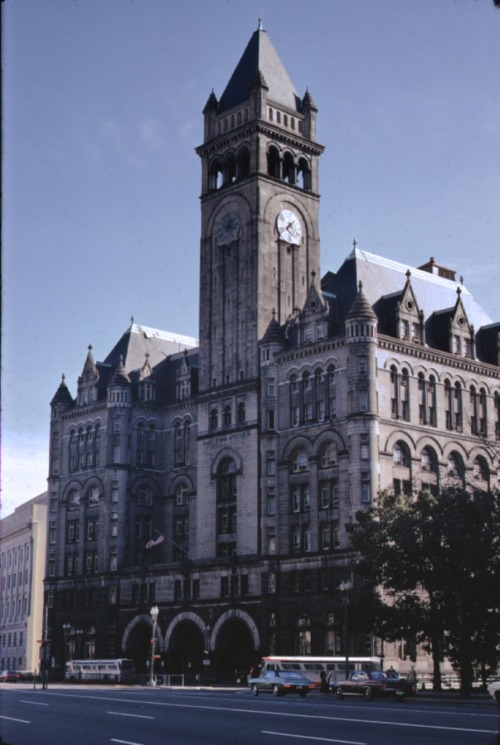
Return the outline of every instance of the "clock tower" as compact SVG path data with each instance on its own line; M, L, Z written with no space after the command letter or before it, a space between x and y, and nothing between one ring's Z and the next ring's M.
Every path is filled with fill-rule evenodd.
M324 148L316 142L316 107L309 93L299 98L267 34L259 24L219 100L211 93L204 109L204 143L196 149L202 161L200 276L200 393L258 380L258 343L273 317L281 324L306 301L312 271L319 275L320 263L318 224L318 158Z

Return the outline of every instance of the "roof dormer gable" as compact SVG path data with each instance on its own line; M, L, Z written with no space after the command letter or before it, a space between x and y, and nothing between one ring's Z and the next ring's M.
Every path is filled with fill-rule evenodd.
M411 283L411 273L409 269L406 273L407 280L400 298L396 303L395 312L395 318L398 338L421 344L424 340L424 316L423 312L419 307L417 299Z
M327 336L327 324L329 313L329 306L320 289L316 281L316 273L313 271L311 275L311 281L306 301L302 310L298 315L297 320L300 330L299 336L301 345L322 340Z
M461 296L461 290L459 286L457 289L457 300L449 318L449 351L455 354L467 357L474 357L474 336L475 334L473 325L469 321Z

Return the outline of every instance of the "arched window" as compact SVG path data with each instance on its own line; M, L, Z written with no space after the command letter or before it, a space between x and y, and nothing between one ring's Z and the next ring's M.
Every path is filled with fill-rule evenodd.
M292 472L295 473L301 472L309 470L309 466L308 457L306 452L304 448L299 448L294 451L292 458Z
M231 425L231 418L232 420L231 411L231 406L227 404L224 408L223 413L223 426L226 427L230 427Z
M478 455L473 462L473 475L474 479L485 482L489 482L489 474L490 474L488 465L484 457Z
M287 152L284 157L283 162L283 170L282 177L285 182L291 184L295 184L295 166L293 156Z
M454 416L455 429L461 433L463 425L462 406L462 389L459 382L456 382L454 388L454 400L453 404Z
M136 458L136 462L138 466L144 465L145 461L145 442L144 423L140 421L137 426L137 437Z
M238 152L237 163L237 178L240 179L247 177L250 173L250 153L249 148L245 146L241 148Z
M273 177L278 178L280 177L280 158L278 149L274 146L271 146L268 151L267 161L268 169L268 174Z
M437 457L433 449L429 447L424 447L421 453L421 466L422 470L437 473L438 469Z
M78 468L78 446L77 433L75 429L71 429L69 437L69 472L76 472Z
M189 493L188 488L186 484L179 484L176 489L175 496L175 504L178 506L183 506L188 504L189 498Z
M447 467L447 475L453 478L460 479L463 483L465 475L465 470L463 460L461 456L458 452L454 451L449 454L448 458Z
M304 158L300 158L298 162L297 171L297 177L296 181L298 186L306 190L310 190L312 185L311 182L311 171L308 162Z
M409 450L406 444L402 441L398 441L394 446L393 451L393 459L394 465L409 468L411 461Z
M187 465L190 463L190 457L191 435L191 423L187 420L184 424L184 464Z
M471 434L476 435L478 434L478 401L475 387L471 385L469 393L469 406L470 420Z
M218 428L218 413L217 409L212 409L210 413L210 429L215 432Z
M329 442L321 448L320 457L320 468L326 468L331 467L337 465L337 448L334 442Z
M217 474L217 553L218 557L222 557L235 555L237 551L237 541L236 537L237 529L237 477L235 461L231 458L226 458L220 463Z
M300 655L311 655L311 622L310 618L307 614L303 614L296 618L295 627L295 654Z
M75 510L79 509L80 505L80 495L77 489L72 489L68 495L67 502L69 510Z
M485 389L481 388L479 392L478 419L478 434L484 437L488 436L487 435L487 398Z
M233 184L236 180L236 160L233 152L226 157L225 163L224 184Z
M174 427L174 467L178 467L184 465L183 433L180 421L176 421Z
M223 184L223 170L222 165L219 159L216 159L211 165L209 173L209 190L216 190L220 188Z

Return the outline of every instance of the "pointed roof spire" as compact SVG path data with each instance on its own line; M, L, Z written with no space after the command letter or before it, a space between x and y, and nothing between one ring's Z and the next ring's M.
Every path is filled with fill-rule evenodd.
M68 407L73 405L74 401L70 393L65 381L65 376L63 372L61 382L51 402L51 406L57 404L61 404Z
M123 355L120 355L119 363L113 374L110 384L112 386L130 386L131 382L129 377L125 369L123 362Z
M297 96L289 76L260 21L259 27L253 34L222 95L219 102L219 113L226 111L249 100L249 92L256 79L256 74L260 74L269 87L269 99L275 103L296 111L300 110L300 100Z
M361 318L378 319L372 307L363 292L363 284L361 279L358 284L358 292L346 316L346 321L355 318Z

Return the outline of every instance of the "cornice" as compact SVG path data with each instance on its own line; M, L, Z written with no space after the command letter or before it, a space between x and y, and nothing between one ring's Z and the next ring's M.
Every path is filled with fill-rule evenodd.
M469 358L463 357L421 345L406 343L393 337L385 336L378 333L378 348L385 349L401 354L428 362L440 364L450 368L492 377L500 380L500 368L494 365Z

